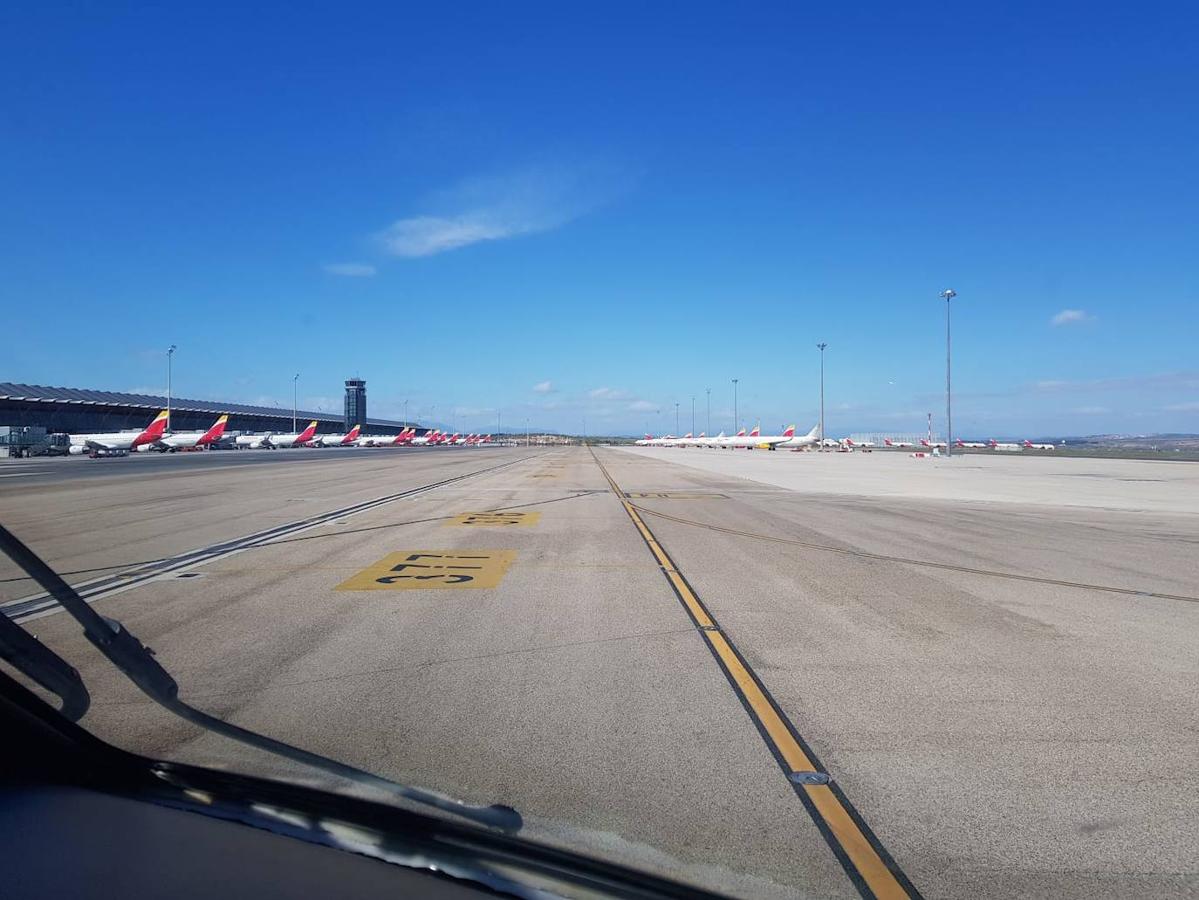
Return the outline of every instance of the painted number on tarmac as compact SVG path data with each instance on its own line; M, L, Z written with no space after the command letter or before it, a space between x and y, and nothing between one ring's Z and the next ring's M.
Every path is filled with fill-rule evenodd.
M540 518L541 512L504 512L485 512L465 513L454 517L447 524L452 525L475 526L530 526L536 524Z
M645 498L662 499L685 500L716 499L728 499L727 495L716 493L692 492L627 492L624 497L632 499Z
M397 589L491 588L497 587L515 558L517 552L502 550L457 550L453 551L415 550L393 553L338 585L336 591L392 590Z

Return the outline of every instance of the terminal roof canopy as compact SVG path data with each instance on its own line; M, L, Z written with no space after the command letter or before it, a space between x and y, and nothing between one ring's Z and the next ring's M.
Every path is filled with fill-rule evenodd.
M56 387L0 382L0 399L71 404L86 404L154 409L164 409L168 399L164 396L63 387ZM291 408L218 402L172 397L170 404L173 410L292 418ZM340 412L333 411L321 412L309 410L296 410L296 417L329 421L339 421L343 418ZM365 424L392 427L398 427L403 423L386 419L368 418Z

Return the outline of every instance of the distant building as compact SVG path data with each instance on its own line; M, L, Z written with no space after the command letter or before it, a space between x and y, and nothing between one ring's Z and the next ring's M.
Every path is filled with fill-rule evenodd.
M0 426L44 428L48 433L87 433L142 429L168 404L165 396L0 382ZM227 432L261 432L292 433L293 413L291 406L264 406L218 401L203 401L175 396L171 398L172 426L175 431L204 430L210 427L217 416L224 413L230 416ZM317 420L319 434L339 432L344 424L334 411L325 412L299 409L296 414L299 428L311 420ZM360 420L364 432L375 434L398 434L404 425L399 421L366 418L364 395Z
M347 432L355 426L363 426L366 422L367 409L366 400L366 382L362 379L354 378L345 381L344 427Z

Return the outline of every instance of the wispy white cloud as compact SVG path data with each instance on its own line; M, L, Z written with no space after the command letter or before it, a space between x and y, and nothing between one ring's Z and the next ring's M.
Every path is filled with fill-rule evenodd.
M1094 317L1079 309L1063 309L1051 318L1050 323L1055 327L1074 324L1080 324L1094 321Z
M469 179L431 198L421 214L399 219L377 235L388 254L404 258L424 257L483 242L517 237L555 229L590 212L621 193L626 179L609 167L589 165L585 166L537 166L500 175Z
M1188 401L1167 405L1163 408L1167 411L1176 412L1199 412L1199 401Z
M375 275L377 270L373 265L351 262L339 263L326 264L322 267L325 272L329 274L347 277L370 277Z
M643 400L638 400L628 404L628 410L634 412L648 412L658 409L657 405L651 402Z
M555 389L551 381L547 380L533 385L532 391L539 394L548 394L554 392Z
M621 400L630 399L630 395L625 391L608 387L599 387L588 392L588 396L592 399L599 399L620 401Z

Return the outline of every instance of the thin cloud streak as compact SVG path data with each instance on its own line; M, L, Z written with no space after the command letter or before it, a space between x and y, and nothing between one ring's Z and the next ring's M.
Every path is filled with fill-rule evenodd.
M1079 309L1063 309L1051 318L1050 323L1055 327L1074 324L1081 324L1094 321L1094 317Z
M480 243L524 236L556 229L594 210L622 193L627 179L608 167L589 165L580 167L548 166L533 167L501 175L469 179L431 198L428 211L398 220L378 234L378 239L386 252L401 259L426 257Z

